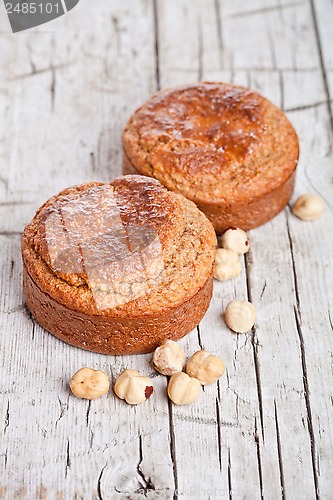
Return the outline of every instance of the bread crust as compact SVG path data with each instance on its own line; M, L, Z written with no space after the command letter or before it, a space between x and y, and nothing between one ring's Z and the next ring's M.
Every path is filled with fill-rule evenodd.
M213 280L210 276L203 287L193 296L176 307L167 308L159 313L137 316L130 316L124 320L112 316L90 315L68 308L54 299L39 288L24 267L23 272L23 288L26 304L36 320L41 326L61 340L69 344L80 348L98 353L112 355L140 354L151 352L161 345L165 339L179 340L196 327L204 315L211 301L213 285Z
M117 179L110 184L92 183L67 189L45 202L25 229L22 241L23 269L23 287L26 303L35 318L46 330L67 343L92 351L107 354L128 354L150 352L166 338L179 339L190 331L198 324L208 308L212 292L212 272L215 254L216 239L212 225L192 202L177 194L168 192L158 181L141 176L125 176Z
M258 226L269 220L284 208L292 194L299 151L297 135L289 121L281 110L257 93L245 88L222 83L205 82L189 85L185 85L158 92L132 115L123 132L123 174L138 173L156 178L169 189L182 194L196 203L212 222L218 235L233 225L248 230Z

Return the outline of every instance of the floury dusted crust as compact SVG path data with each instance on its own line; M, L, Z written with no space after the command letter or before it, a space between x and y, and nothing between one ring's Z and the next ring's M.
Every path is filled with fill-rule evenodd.
M247 230L263 224L281 211L288 202L293 190L299 152L297 135L289 121L281 110L257 93L245 88L222 83L196 83L158 92L133 114L126 126L123 135L123 174L138 173L156 178L169 189L182 194L196 203L212 222L218 235L231 227L238 227Z
M92 351L108 354L123 354L151 352L167 338L176 340L188 333L198 324L208 308L212 291L212 275L216 244L214 228L193 203L182 196L168 191L156 180L135 175L119 178L108 184L92 183L70 188L51 198L39 209L31 222L25 229L22 242L24 295L28 307L37 321L47 330L65 342Z

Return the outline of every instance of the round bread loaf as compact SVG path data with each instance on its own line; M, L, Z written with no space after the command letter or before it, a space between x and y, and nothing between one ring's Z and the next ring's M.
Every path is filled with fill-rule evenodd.
M182 194L197 204L210 220L219 234L231 227L239 227L246 230L259 226L272 218L283 209L290 199L294 187L295 173L299 152L297 136L291 124L281 110L257 93L245 88L222 83L196 83L158 92L133 114L123 132L123 174L137 173L157 178L168 189Z
M23 285L26 304L37 321L48 331L69 344L100 353L109 354L143 353L152 351L166 339L180 339L198 324L208 308L212 292L212 275L216 244L216 237L212 225L193 203L182 196L168 191L155 179L135 175L117 178L111 184L91 183L67 189L45 203L37 212L31 223L25 229L22 242L23 266Z

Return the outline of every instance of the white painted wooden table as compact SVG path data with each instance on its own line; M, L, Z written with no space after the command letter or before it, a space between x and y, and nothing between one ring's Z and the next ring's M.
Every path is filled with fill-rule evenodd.
M333 499L333 234L333 110L333 3L329 0L135 0L82 0L72 12L45 26L13 35L1 4L0 8L0 109L1 125L0 220L1 264L0 395L0 499L157 499ZM166 401L166 378L157 375L149 364L150 356L117 357L97 355L68 346L49 335L33 321L22 302L20 242L21 231L41 203L64 187L93 180L109 181L121 172L121 130L131 112L158 88L202 79L227 81L252 86L285 110L300 135L301 154L295 196L305 192L321 193L327 205L323 218L308 224L293 217L288 208L268 224L251 232L251 250L246 258L242 275L233 282L215 283L212 305L199 327L181 342L189 354L202 347L221 355L227 366L227 374L215 385L207 387L198 402L188 407L174 407ZM131 408L113 395L91 402L75 399L68 391L68 379L79 368L85 365L105 370L114 378L124 367L135 368L154 378L155 394L146 404ZM232 298L252 300L259 312L255 332L239 336L228 331L221 314Z

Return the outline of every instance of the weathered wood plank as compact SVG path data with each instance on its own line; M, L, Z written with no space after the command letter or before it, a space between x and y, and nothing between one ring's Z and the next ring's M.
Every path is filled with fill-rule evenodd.
M331 77L330 31L332 23L330 2L292 2L254 0L250 6L239 0L193 0L106 2L99 0L91 11L83 1L68 15L50 24L50 32L40 28L24 34L0 37L1 100L0 114L4 130L1 153L0 206L1 275L6 288L0 296L1 328L0 347L1 353L0 498L143 498L262 498L329 499L332 491L332 351L332 237L327 229L332 223L332 161L330 156L332 137L328 107ZM251 252L247 257L242 275L233 283L215 283L213 302L199 329L182 341L188 355L202 347L222 356L226 363L227 374L218 384L206 388L200 400L191 407L174 407L166 400L166 379L156 375L149 364L150 356L120 357L99 356L66 346L49 335L33 322L23 305L21 292L20 231L46 197L71 184L93 180L108 180L120 172L121 157L120 134L127 117L160 83L163 87L204 78L225 80L254 87L287 111L299 134L302 153L295 196L309 190L321 193L328 207L323 218L313 223L303 223L292 216L288 209L268 225L251 232ZM93 402L79 401L69 395L67 383L74 370L86 365L106 370L113 378L125 367L133 367L154 378L156 393L145 405L133 409L111 395ZM221 315L230 300L250 297L259 311L256 330L243 336L230 333Z
M318 408L315 418L312 411L319 406L330 419L324 421L329 428L332 417L332 408L330 404L330 391L327 386L323 394L316 393L318 374L324 371L331 381L331 371L327 351L327 341L321 330L319 318L308 313L308 305L314 302L312 291L307 284L316 281L316 271L305 280L303 268L309 269L307 248L311 248L315 255L320 255L321 245L309 240L299 246L297 256L294 252L293 243L294 239L303 241L303 232L308 228L287 213L287 228L282 226L276 236L279 250L285 248L278 259L284 256L282 263L276 262L279 267L286 264L285 257L293 265L298 266L295 274L297 282L287 281L288 275L279 279L280 296L283 297L279 324L282 332L287 330L289 335L293 330L292 339L279 338L276 345L278 353L283 353L284 362L287 354L286 368L293 359L296 366L297 352L301 358L302 378L297 375L297 370L295 365L292 385L290 373L287 373L288 384L283 383L284 390L299 390L301 380L303 384L303 401L293 401L296 395L285 395L275 405L274 409L268 404L264 405L265 411L271 418L276 417L276 430L281 468L281 484L287 497L293 494L294 484L298 484L297 474L304 478L297 490L299 497L311 498L315 495L320 495L325 498L332 487L332 481L327 469L327 460L332 460L331 451L331 432L321 433L317 420L322 415ZM325 90L320 69L318 49L315 56L313 47L309 53L305 47L302 58L293 44L289 44L288 58L292 55L296 72L284 71L286 64L279 65L280 93L273 97L272 89L277 88L269 73L251 72L251 85L270 97L276 103L295 110L290 116L297 127L301 143L301 159L297 186L302 185L306 192L314 188L310 185L317 184L317 190L329 199L333 196L331 186L323 180L329 176L329 161L319 171L310 168L323 156L329 154L331 138L328 116L322 103L325 99ZM268 298L275 279L271 275L273 262L262 261L258 238L264 243L267 239L267 225L252 232L254 241L258 243L252 249L253 263L249 267L249 280L251 296L259 298L265 286L264 298ZM274 386L282 376L279 358L274 372L275 359L274 350L270 356L272 341L277 334L269 336L269 342L258 321L257 335L260 347L259 352L260 369L263 395L274 397ZM270 35L275 47L271 62L274 70L274 56L279 50L283 57L283 51L277 35L279 24L277 19L271 25ZM292 307L288 308L286 304L296 304L300 308L304 307L307 321L303 326L293 319ZM312 91L306 80L299 77L299 68L304 69L304 53L308 58L308 66L314 73L311 81ZM289 467L288 463L293 457L292 446L301 449L302 463ZM304 467L304 459L310 450L313 480L312 489L310 477ZM309 15L309 20L304 28L311 38L315 37L315 30ZM304 283L302 305L299 295L292 290L298 286L300 281ZM290 440L290 428L288 414L298 423L292 428L294 441ZM299 418L307 420L308 445ZM318 233L324 232L325 222L323 218L317 223ZM315 343L318 347L318 358L313 358L311 346ZM274 228L278 228L281 215L269 225ZM323 259L317 257L317 268L322 266L328 256ZM266 430L265 425L265 443L262 449L265 464ZM264 466L264 493L268 494L265 485L265 465ZM325 468L320 469L319 462L324 460ZM266 484L270 486L271 479L269 474ZM229 39L237 42L230 32ZM275 291L270 298L274 304ZM297 19L305 19L301 12ZM327 286L325 295L331 296ZM309 123L315 123L315 128L309 127ZM288 245L292 246L288 258ZM280 405L285 407L280 415ZM255 281L261 276L261 284ZM308 227L310 233L316 230ZM270 285L265 279L269 276ZM330 328L328 321L325 329ZM287 32L282 38L288 38ZM309 105L302 104L308 100ZM302 447L297 446L295 439ZM318 490L313 492L313 486Z
M317 45L320 58L324 84L326 93L327 103L329 107L331 126L333 130L333 72L332 39L331 23L333 18L333 4L328 0L310 0L316 34Z
M315 34L311 25L311 11L309 3L304 0L292 2L285 2L258 0L250 5L246 5L240 0L229 2L225 0L221 0L223 34L225 41L226 64L229 69L288 69L295 71L317 67L318 56L315 44Z

